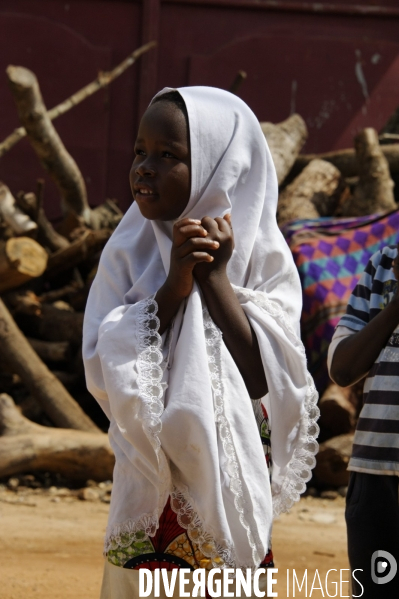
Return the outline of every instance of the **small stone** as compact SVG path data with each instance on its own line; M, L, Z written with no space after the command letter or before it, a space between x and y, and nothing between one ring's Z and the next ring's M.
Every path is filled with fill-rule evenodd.
M338 492L333 490L325 490L327 491L323 491L320 493L320 497L323 499L334 500L338 498Z
M51 502L57 503L61 501L60 497L56 496L52 497L50 499Z
M66 497L70 496L71 493L69 489L64 487L62 488L58 488L57 491L56 495L60 497Z
M96 487L100 485L97 485L97 482L91 479L88 479L86 482L86 487Z
M20 482L18 478L14 477L8 480L8 487L13 490L16 490L19 486Z
M98 500L100 496L99 492L95 489L91 487L87 487L80 490L79 490L78 494L78 498L82 500L89 501L96 501Z
M98 485L99 488L108 492L110 492L112 489L112 481L108 480L106 481L100 482Z
M111 501L111 497L110 495L106 495L102 497L101 496L101 501L104 503L109 504Z
M332 524L336 522L336 518L333 514L324 512L317 512L313 514L312 514L309 519L313 522L320 524Z
M48 490L49 494L54 495L56 495L58 491L58 488L55 486L50 486Z
M338 494L342 497L346 497L348 488L347 486L342 486L338 488Z

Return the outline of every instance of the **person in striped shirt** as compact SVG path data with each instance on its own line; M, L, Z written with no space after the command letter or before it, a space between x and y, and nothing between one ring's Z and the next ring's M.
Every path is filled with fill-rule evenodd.
M352 385L365 377L364 390L364 402L355 432L352 454L348 467L350 474L346 503L346 515L349 560L352 571L360 569L355 575L362 585L354 584L353 597L360 596L364 599L375 599L379 597L399 597L399 576L390 576L395 570L395 563L385 560L371 559L380 550L390 552L399 564L399 519L398 496L399 452L399 266L399 245L386 247L372 256L350 298L345 315L339 321L329 349L328 364L331 379L340 386L345 387Z

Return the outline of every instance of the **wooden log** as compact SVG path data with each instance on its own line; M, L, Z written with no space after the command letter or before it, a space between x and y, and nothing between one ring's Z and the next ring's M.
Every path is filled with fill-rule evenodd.
M0 181L0 213L3 219L12 229L16 235L25 235L37 231L38 227L34 221L30 219L28 215L21 211L17 205L16 201L8 187Z
M118 77L129 67L134 64L139 57L157 45L157 41L151 41L133 52L112 70L107 72L100 72L96 79L52 109L48 111L48 117L52 120L62 115L99 90L109 85L112 81ZM19 140L26 136L26 131L24 127L20 127L12 132L4 141L0 143L0 157L10 150Z
M99 431L96 426L75 401L42 361L33 349L14 321L4 303L0 299L0 358L7 364L11 371L19 376L25 385L36 398L48 416L57 426L89 431Z
M30 344L37 354L45 363L50 362L67 362L71 357L71 350L69 342L65 341L60 341L56 342L52 341L46 341L28 337L27 339Z
M85 481L89 479L100 481L108 480L112 478L114 463L114 456L106 434L102 433L85 432L74 430L56 429L39 425L30 421L20 414L11 397L5 394L0 394L0 477L12 476L19 473L39 470L58 473L67 478L73 480Z
M390 176L389 165L382 151L382 147L379 144L377 132L371 128L366 128L355 137L355 148L358 162L359 180L354 192L350 199L342 205L342 216L358 216L365 215L393 210L397 208L393 192L393 182Z
M293 165L308 136L307 126L301 116L297 114L293 114L283 122L276 124L265 122L260 123L263 132L267 140L276 170L279 185L283 182Z
M317 486L336 487L344 486L348 485L349 475L347 468L352 451L354 434L348 434L335 437L320 444L318 453L316 457L316 466L313 472L313 480Z
M51 304L42 304L40 314L29 314L20 312L16 314L16 321L23 331L29 336L47 341L58 342L69 342L75 348L79 347L82 341L82 334L84 313L80 312L76 312L58 308Z
M6 242L0 242L0 293L13 289L26 282L43 274L47 266L48 256L46 252L39 243L27 237L9 238Z
M37 240L42 246L48 248L51 252L66 248L70 245L69 241L63 236L56 232L49 220L47 218L43 207L34 193L22 193L18 195L17 202L21 209L35 221L38 231Z
M41 302L34 292L30 290L22 290L20 291L12 291L3 295L3 300L13 316L14 315L19 313L33 315L41 315Z
M306 218L317 218L322 215L332 214L339 202L340 198L345 186L340 172L334 166L327 162L320 160L313 160L292 183L285 188L280 194L278 204L277 219L280 226L291 220Z
M92 210L91 217L91 227L94 229L107 229L114 230L121 220L123 216L123 213L118 206L115 200L108 199L102 204L101 204Z
M316 154L299 155L296 159L290 175L297 176L313 159L322 159L334 165L342 174L346 178L358 176L359 170L356 154L354 149L350 148L326 153ZM388 144L381 146L381 151L387 160L391 174L395 176L399 175L399 144Z
M322 431L323 437L327 438L349 433L354 431L356 420L356 408L350 400L350 397L352 392L351 388L344 389L335 384L330 384L319 400L320 417L319 424Z
M23 67L9 66L6 70L11 90L15 100L20 121L26 130L28 138L42 165L49 173L58 187L66 210L71 210L86 221L90 223L90 209L88 204L86 187L80 171L75 161L65 148L48 115L47 110L42 98L37 78L33 72Z
M85 230L83 234L75 241L70 244L67 248L59 250L50 256L49 259L46 273L52 277L75 266L99 250L103 248L111 235L112 231L108 229L102 229L97 231Z

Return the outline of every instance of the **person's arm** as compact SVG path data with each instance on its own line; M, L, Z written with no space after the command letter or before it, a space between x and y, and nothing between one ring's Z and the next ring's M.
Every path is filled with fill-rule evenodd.
M339 386L346 387L354 384L366 375L370 370L381 351L386 345L392 333L399 323L399 298L397 293L387 307L383 310L374 318L361 330L346 338L341 341L335 350L331 366L331 377Z
M391 335L399 323L399 285L393 298L386 308L365 325L363 329L343 339L335 349L330 370L331 377L339 386L346 387L354 384L365 376L370 370L382 350L386 345ZM397 281L399 277L399 255L393 261L393 270Z
M199 284L209 312L213 320L222 332L225 345L231 354L242 376L251 398L256 399L264 396L267 392L268 388L257 339L248 319L237 298L227 276L226 268L234 247L234 240L229 217L213 219L205 216L202 220L203 227L207 230L209 238L217 240L221 246L216 251L210 252L215 261L198 264L194 269L194 275Z

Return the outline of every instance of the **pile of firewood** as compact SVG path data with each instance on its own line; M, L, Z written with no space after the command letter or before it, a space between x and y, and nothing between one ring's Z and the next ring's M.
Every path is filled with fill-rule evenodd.
M56 473L73 481L106 480L112 478L113 456L106 434L106 419L86 390L81 353L83 313L90 285L94 277L102 249L122 215L115 201L109 200L94 209L90 208L84 181L78 166L66 149L52 124L52 120L83 99L110 81L129 65L126 61L110 74L102 73L97 80L51 111L46 110L35 75L25 68L9 66L7 74L21 124L19 128L0 145L0 156L26 135L42 166L58 185L64 218L55 227L47 218L43 207L44 183L39 179L36 191L13 195L5 183L0 182L0 478L38 471ZM355 138L355 148L322 155L299 155L308 135L305 123L299 115L293 115L281 124L261 123L275 163L280 189L278 220L280 226L293 219L334 215L341 216L369 214L396 208L393 180L399 176L399 144L382 145L375 130L365 129ZM322 436L330 445L319 453L318 478L321 485L342 486L347 480L345 470L360 404L358 389L343 390L331 385L320 400ZM152 46L151 44L127 58L130 62Z
M356 136L354 142L354 149L348 149L317 155L300 155L300 151L308 136L306 125L300 115L294 114L285 121L276 125L269 123L261 123L262 129L266 137L276 168L280 191L277 216L280 227L295 219L307 219L328 216L359 216L385 212L397 208L394 193L394 181L399 178L399 143L381 144L377 132L370 128L365 129ZM389 139L399 140L399 135L395 133L389 134L385 133L381 136L382 140Z
M0 144L0 157L26 135L40 163L57 185L64 217L56 227L47 219L43 206L44 183L39 179L35 192L12 194L5 182L0 182L0 478L28 472L45 471L76 481L96 480L103 481L112 478L114 458L108 441L105 418L86 390L81 352L83 314L91 282L95 275L101 250L123 215L116 202L110 199L93 209L89 205L85 183L78 166L63 144L51 121L117 78L141 55L155 46L152 42L135 51L112 71L99 74L96 80L50 111L46 109L36 76L24 67L8 66L7 76L18 114L21 126Z
M398 208L394 193L394 183L399 184L399 108L387 123L380 135L372 128L363 129L354 139L354 148L318 155L300 155L300 151L307 138L306 124L296 113L280 124L260 123L267 139L276 168L280 190L277 216L280 227L293 220L333 216L339 217L358 216L387 212ZM363 380L352 387L343 389L331 383L319 399L320 417L320 449L312 483L322 487L344 487L348 481L347 465L352 451L353 435L361 407Z

